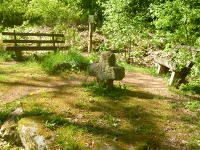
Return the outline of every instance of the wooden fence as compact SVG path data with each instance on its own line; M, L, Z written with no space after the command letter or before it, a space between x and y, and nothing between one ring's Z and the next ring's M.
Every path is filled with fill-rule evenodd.
M5 47L5 50L10 51L29 51L46 50L54 50L54 51L62 49L67 49L66 45L65 47L57 46L58 44L63 43L63 44L65 43L64 36L63 34L56 34L38 33L20 33L13 31L15 32L2 32L2 35L7 36L11 36L14 38L7 40L3 40L3 43L7 43L14 44L13 46L9 46L9 45ZM48 40L24 40L24 37L31 37L29 36L34 37L32 36L38 37L42 38L40 37L49 37L52 39ZM42 46L42 44L52 44L49 46ZM37 44L36 46L28 45L29 44L35 44L33 43ZM62 38L62 40L57 40L57 38ZM24 45L22 46L19 44L25 44L25 47Z

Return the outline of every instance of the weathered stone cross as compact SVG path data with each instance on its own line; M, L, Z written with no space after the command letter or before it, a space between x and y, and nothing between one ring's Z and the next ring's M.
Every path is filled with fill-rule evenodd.
M96 76L98 83L108 88L113 88L113 81L116 80L122 80L125 76L125 71L124 67L121 67L116 64L116 59L115 54L109 51L108 51L101 53L100 61L97 63L92 63L89 67L89 74L93 76Z

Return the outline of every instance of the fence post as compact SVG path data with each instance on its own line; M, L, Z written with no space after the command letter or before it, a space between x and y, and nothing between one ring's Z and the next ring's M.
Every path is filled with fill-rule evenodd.
M94 16L95 15L89 15L89 20L88 18L89 24L89 29L88 42L88 53L92 52L92 44L93 30Z
M53 33L52 36L53 45L54 49L56 47L55 44L55 37ZM54 51L56 53L57 52L56 48Z
M22 58L22 52L20 51L15 51L16 58L17 60L21 60ZM17 41L16 35L16 31L14 29L14 46L17 47L17 42L16 39Z

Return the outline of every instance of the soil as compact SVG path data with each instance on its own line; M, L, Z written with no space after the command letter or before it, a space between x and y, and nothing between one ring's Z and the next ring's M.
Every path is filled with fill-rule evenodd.
M167 97L166 101L188 101L190 100L186 98L177 94L175 94L169 91L166 81L164 81L164 79L160 77L155 77L150 75L146 73L136 72L126 72L126 76L123 80L122 83L130 85L134 85L142 91L145 91L155 95L166 97Z

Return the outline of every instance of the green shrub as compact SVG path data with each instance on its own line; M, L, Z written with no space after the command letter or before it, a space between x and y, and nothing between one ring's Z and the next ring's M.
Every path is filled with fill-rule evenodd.
M180 88L182 91L189 92L195 94L200 94L200 81L195 81L188 83L184 85L181 85Z
M59 73L67 70L68 69L78 70L82 70L86 69L88 64L89 64L89 60L81 55L79 52L72 50L67 53L50 53L46 56L42 62L42 66L44 70L45 71L51 74Z
M200 101L190 101L192 102L187 102L184 104L185 108L187 108L191 110L191 111L195 111L199 109L200 109Z
M2 50L0 50L0 62L10 61L13 60L12 57L12 53L11 52L7 52Z

